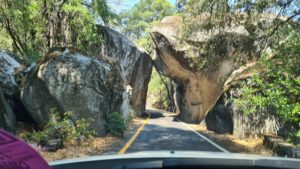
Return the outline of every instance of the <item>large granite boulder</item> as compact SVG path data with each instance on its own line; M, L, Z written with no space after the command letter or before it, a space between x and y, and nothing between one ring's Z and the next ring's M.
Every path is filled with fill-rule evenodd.
M14 132L15 132L16 128L16 118L14 113L12 109L12 96L19 92L19 87L15 79L14 75L18 69L19 69L23 67L12 57L11 57L9 53L2 51L0 53L0 128L4 128L9 131Z
M135 44L122 34L107 27L99 26L100 31L104 38L102 49L102 55L115 59L120 66L122 74L123 79L127 87L131 94L130 101L131 108L135 111L138 116L145 112L147 94L148 84L150 79L152 67L152 62L151 58L145 50Z
M0 89L0 128L4 128L4 129L13 133L17 132L16 131L16 118L14 113L11 107L8 103L4 96L4 95L1 88Z
M0 86L2 89L3 93L4 93L7 95L13 95L13 94L18 92L18 85L15 79L14 75L17 69L21 68L22 67L14 58L10 56L10 54L4 51L1 51L0 54Z
M155 46L157 54L153 58L156 69L162 74L172 79L176 84L175 99L178 112L181 119L187 122L199 122L203 120L207 113L214 105L223 92L224 83L231 76L232 72L241 66L251 61L255 61L264 49L268 49L266 44L254 39L254 37L263 34L264 25L271 22L263 19L249 27L242 25L232 23L231 25L224 27L216 27L215 29L207 30L202 25L210 18L206 16L200 16L194 21L198 26L190 30L183 29L185 26L181 17L177 16L170 16L163 19L160 24L152 28L151 33Z
M113 61L102 58L90 56L74 48L65 48L53 48L47 53L36 68L27 78L25 84L22 88L21 95L22 102L33 118L38 125L43 125L49 121L50 109L55 108L62 113L68 111L73 112L72 118L75 120L79 118L93 118L94 120L90 127L97 131L98 136L106 133L105 124L105 120L106 114L116 111L118 112L122 112L125 117L127 117L129 112L128 100L125 99L128 98L123 79L122 79L119 66Z

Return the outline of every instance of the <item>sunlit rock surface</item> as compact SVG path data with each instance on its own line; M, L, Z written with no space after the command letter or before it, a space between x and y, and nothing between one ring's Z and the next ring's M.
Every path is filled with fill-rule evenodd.
M188 32L183 32L183 23L182 18L175 16L170 16L163 19L160 24L152 28L151 32L155 45L157 54L153 58L157 70L162 74L171 78L176 84L176 99L177 109L180 114L181 119L187 122L199 122L203 120L207 113L214 105L223 92L224 83L234 70L238 69L242 65L257 58L265 47L260 43L254 41L252 35L257 34L261 34L260 28L256 25L251 29L247 29L243 26L233 24L224 28L216 28L209 31L201 27L202 22L208 18L204 16L199 18L197 27L193 30L188 30Z
M152 62L151 58L145 50L135 44L122 34L107 27L99 26L99 28L104 38L102 50L102 55L111 58L115 59L120 66L123 79L127 88L131 94L130 101L131 108L135 111L138 116L145 112L148 84L150 79L152 66Z
M124 106L124 97L127 97L124 84L119 67L115 62L97 57L90 56L73 48L53 48L47 53L33 72L27 77L26 82L22 89L21 94L22 102L37 124L42 125L49 121L50 109L55 108L61 113L68 111L73 112L72 118L75 120L79 118L91 118L95 121L90 126L96 131L98 135L102 135L106 133L105 128L105 115L114 111L121 112L127 112L130 110L123 110L124 107L127 108L130 106Z
M204 29L202 26L207 17L200 15L197 21L197 26L190 30L183 31L186 25L179 16L165 17L160 24L152 28L151 32L156 48L156 54L153 58L156 69L162 74L171 78L176 84L176 89L175 98L178 112L182 120L189 122L200 122L205 119L205 123L208 129L220 133L231 133L239 138L254 138L262 136L265 132L286 137L293 127L286 123L276 114L268 110L247 115L233 102L233 99L239 99L241 96L239 85L244 79L251 80L251 74L260 70L255 68L257 60L264 52L270 59L274 54L271 48L283 42L289 37L284 35L284 33L275 33L273 36L266 39L261 37L265 36L268 29L274 16L266 15L246 27L245 25L238 23L234 23L221 28L215 28L211 30ZM286 28L281 29L300 29L295 25L291 24Z

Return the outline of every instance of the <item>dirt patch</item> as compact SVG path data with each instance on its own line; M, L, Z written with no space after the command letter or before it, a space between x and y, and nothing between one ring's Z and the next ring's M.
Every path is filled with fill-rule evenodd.
M80 145L68 145L62 149L60 149L55 152L47 152L37 149L39 153L43 156L46 161L52 161L64 159L82 157L95 155L99 155L103 153L107 147L111 146L115 141L119 139L119 138L111 136L104 136L106 137L95 138L91 139Z
M134 129L141 124L142 124L143 120L144 119L138 118L134 118L136 119L133 119L129 126L128 130L124 133L124 138L121 138L108 135L103 137L98 137L91 139L90 139L83 143L79 145L75 145L73 144L67 145L63 148L58 150L55 152L48 152L44 151L40 148L39 147L35 148L45 160L49 162L52 161L65 159L83 157L96 155L100 155L106 152L115 143L125 139L130 135L130 131Z
M266 156L273 156L272 150L268 149L269 148L264 147L262 138L250 139L239 139L230 134L218 134L212 131L207 130L205 126L188 124L189 126L200 133L204 135L218 144L226 149L230 152L237 153L254 154Z

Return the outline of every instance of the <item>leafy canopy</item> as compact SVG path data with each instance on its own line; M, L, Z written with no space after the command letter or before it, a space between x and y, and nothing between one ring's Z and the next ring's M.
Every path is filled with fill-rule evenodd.
M122 23L122 31L133 40L137 42L140 45L149 50L151 46L151 39L149 34L150 30L151 26L152 27L160 21L163 17L168 16L173 14L174 10L174 6L167 0L141 0L136 4L129 10L125 12L121 13Z
M25 62L31 62L41 57L50 47L57 46L73 46L84 49L88 52L98 52L99 47L98 46L101 42L101 38L97 33L96 23L102 21L103 24L118 24L118 16L111 12L107 4L106 0L93 0L89 1L85 0L8 0L0 0L0 33L5 39L0 42L1 49L7 49L19 55L21 60Z

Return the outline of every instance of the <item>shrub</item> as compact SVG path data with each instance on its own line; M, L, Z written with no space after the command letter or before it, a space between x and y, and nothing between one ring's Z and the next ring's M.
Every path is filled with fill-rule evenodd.
M121 113L117 112L113 112L108 114L107 113L106 120L106 126L107 132L113 135L114 136L123 137L124 130L125 132L127 128L127 123L125 119L124 118Z
M251 81L243 83L241 87L242 98L236 99L233 101L243 110L245 114L256 113L266 110L274 112L281 116L285 123L292 124L294 129L289 134L289 140L296 144L300 144L300 104L299 100L300 96L300 66L299 68L300 60L300 35L295 35L286 42L280 45L276 48L276 55L271 59L266 59L262 58L261 63L265 70L252 77Z
M32 142L34 142L38 144L43 146L48 144L50 140L57 139L61 139L63 144L68 143L75 143L79 144L83 141L94 136L95 135L95 131L90 129L89 126L92 121L91 119L82 118L75 121L71 119L72 113L73 112L66 112L62 115L59 114L56 109L51 109L51 119L46 125L43 130L37 130L32 132L32 134L30 133L22 133L21 137L26 140Z
M129 118L126 120L127 127L131 121L136 117L135 111L134 110L130 110Z

